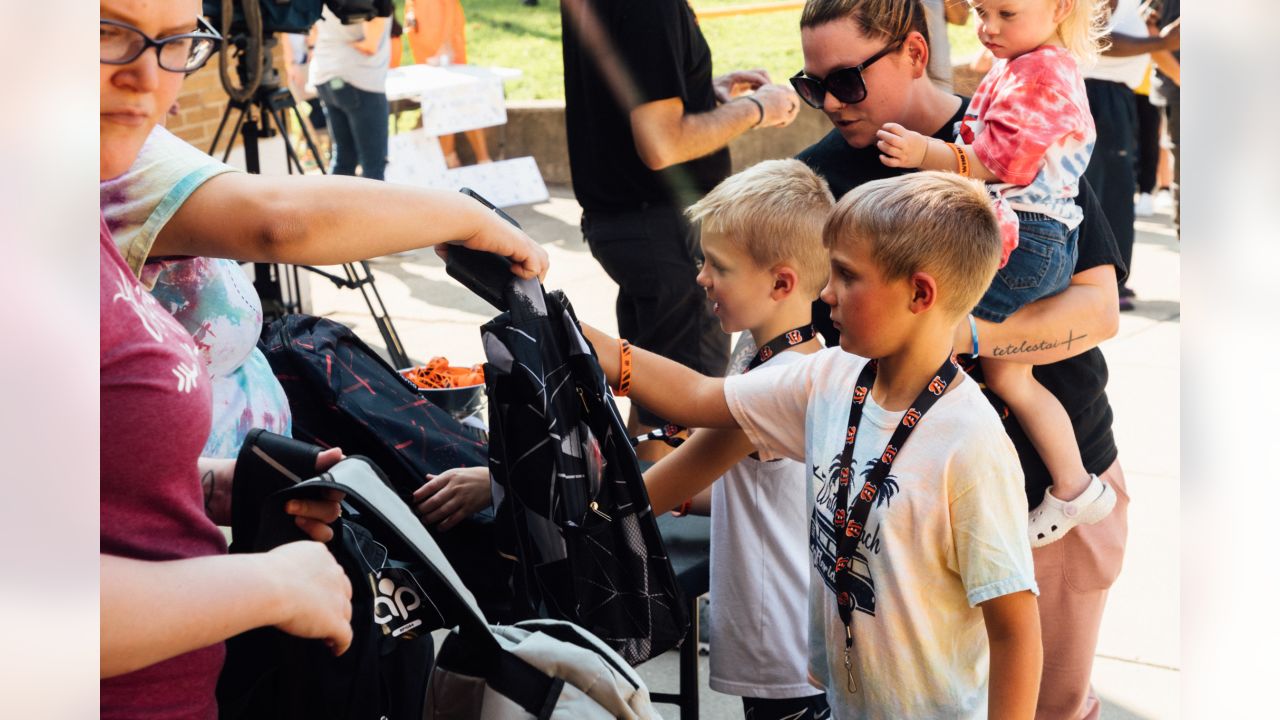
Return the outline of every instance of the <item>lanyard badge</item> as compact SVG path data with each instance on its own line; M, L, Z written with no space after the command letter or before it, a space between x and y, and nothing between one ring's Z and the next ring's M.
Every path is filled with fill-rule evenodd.
M851 657L853 642L852 628L856 586L853 561L863 534L870 511L881 483L887 477L897 455L926 412L932 407L954 381L960 369L955 356L951 355L939 368L934 377L915 399L903 416L857 494L851 501L849 495L856 438L863 408L876 378L879 361L869 360L858 376L854 389L845 441L840 460L833 524L834 539L837 550L835 562L835 581L837 610L847 632L843 657L850 693L857 692Z

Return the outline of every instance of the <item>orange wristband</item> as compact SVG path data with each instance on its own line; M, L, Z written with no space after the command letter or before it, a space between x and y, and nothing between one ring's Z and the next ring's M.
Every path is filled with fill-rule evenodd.
M676 509L671 511L670 514L674 517L683 517L691 510L692 502L692 498L686 500Z
M965 177L970 177L969 165L970 165L967 155L963 148L954 143L945 143L956 156L957 164L957 173Z
M619 339L620 359L620 365L618 385L615 394L619 397L626 397L629 392L631 382L632 366L631 344L625 339Z

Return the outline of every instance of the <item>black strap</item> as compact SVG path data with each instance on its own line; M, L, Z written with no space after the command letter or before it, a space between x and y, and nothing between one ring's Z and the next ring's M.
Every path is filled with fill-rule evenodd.
M915 399L898 424L859 492L850 505L849 490L857 431L864 405L876 378L879 361L869 360L862 370L855 385L845 442L840 460L833 529L837 548L835 572L837 607L840 617L846 628L846 665L853 642L852 625L856 584L853 560L880 483L887 477L895 459L924 415L944 393L957 376L960 367L952 354L940 367L934 377Z
M755 355L748 365L744 373L749 371L768 361L775 355L790 348L811 340L816 337L816 330L812 324L794 328L774 338L758 349Z

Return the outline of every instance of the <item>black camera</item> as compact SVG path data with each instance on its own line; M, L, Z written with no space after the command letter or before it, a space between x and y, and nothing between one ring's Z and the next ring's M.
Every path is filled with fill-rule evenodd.
M375 17L390 17L394 10L394 0L258 0L264 35L278 32L306 34L320 18L323 8L326 4L336 17L344 24L364 22ZM215 28L221 32L224 0L203 0L204 13ZM243 7L244 0L235 0L231 27L233 33L246 29Z

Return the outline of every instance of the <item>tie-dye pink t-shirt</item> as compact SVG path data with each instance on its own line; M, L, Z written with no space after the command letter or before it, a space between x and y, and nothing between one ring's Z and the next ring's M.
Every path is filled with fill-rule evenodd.
M1000 180L990 184L999 209L1012 216L1008 210L1041 213L1062 222L1069 229L1077 227L1083 216L1074 199L1097 137L1082 76L1072 55L1062 47L1047 45L1012 59L997 60L979 85L956 132L961 143L971 145L976 156ZM1016 244L1016 216L1012 247L1006 234L1005 259Z

